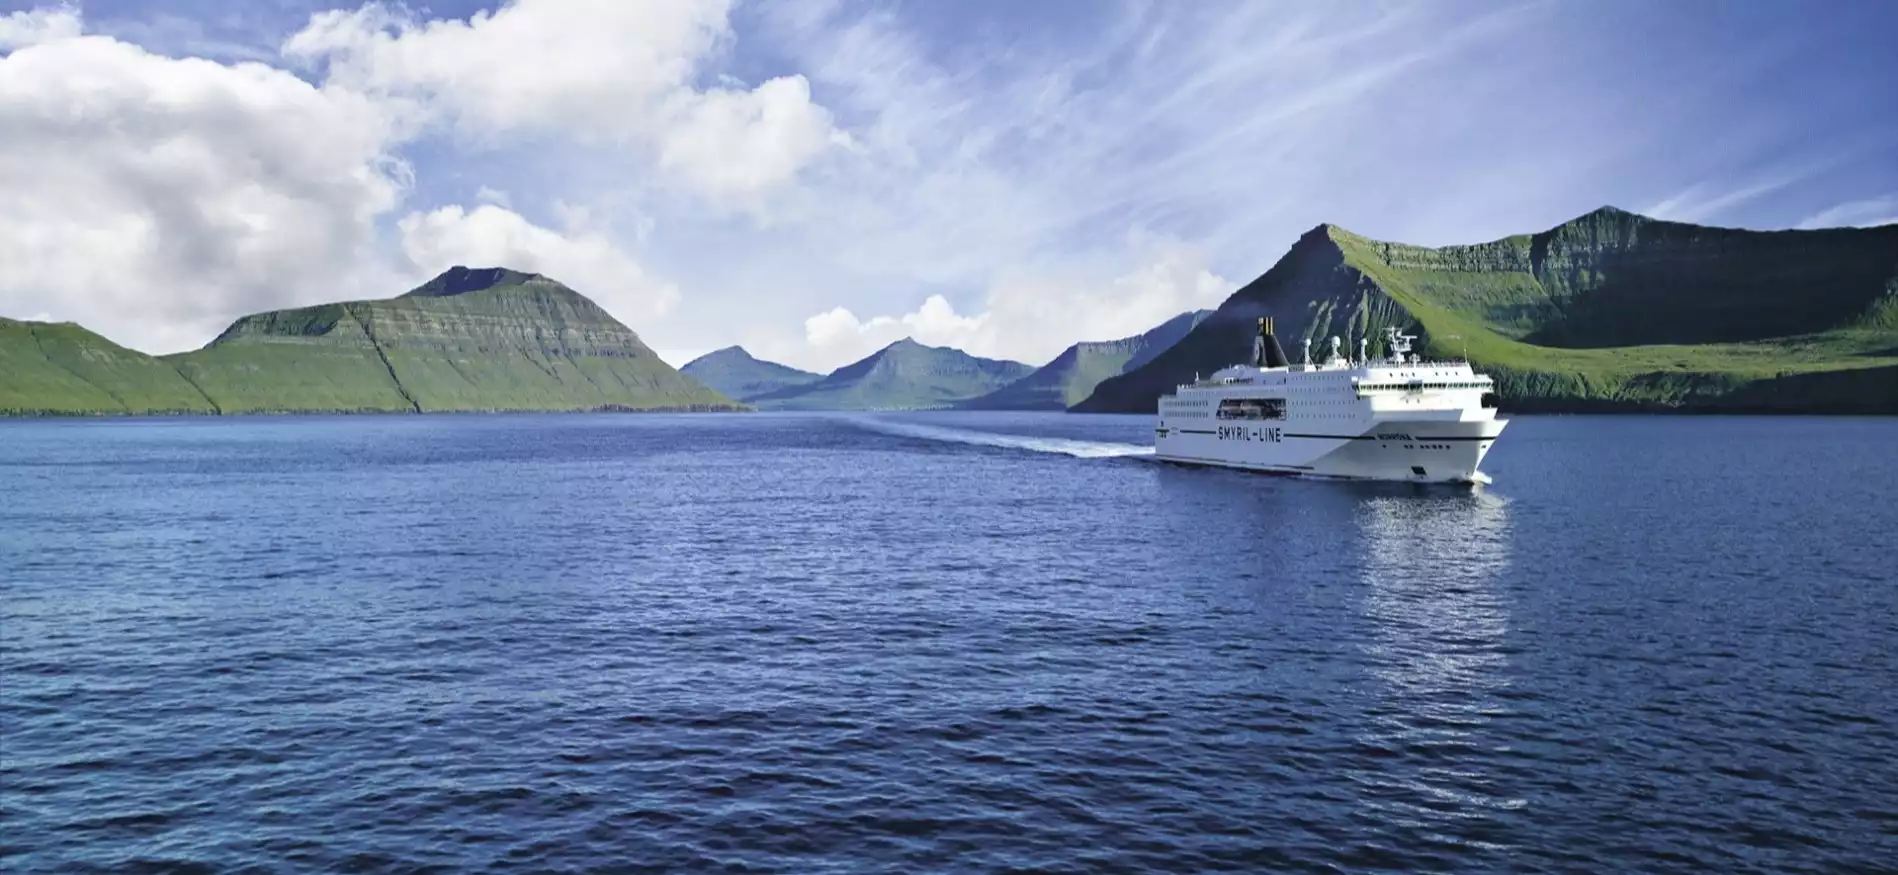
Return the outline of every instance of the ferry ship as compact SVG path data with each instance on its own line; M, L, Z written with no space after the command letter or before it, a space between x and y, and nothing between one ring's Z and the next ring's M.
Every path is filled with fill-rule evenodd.
M1304 342L1304 362L1290 364L1273 333L1272 318L1261 318L1251 363L1231 365L1159 399L1154 456L1163 461L1293 475L1409 482L1479 484L1491 482L1478 466L1508 422L1498 417L1492 378L1475 372L1467 361L1425 361L1410 351L1416 337L1388 328L1386 357L1372 360L1362 339L1355 360L1343 354L1339 337L1331 337L1326 359L1313 362L1310 339Z

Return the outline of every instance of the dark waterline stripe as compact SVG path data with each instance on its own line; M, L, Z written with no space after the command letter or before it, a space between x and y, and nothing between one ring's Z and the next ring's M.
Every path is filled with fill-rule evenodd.
M1301 472L1314 470L1313 466L1253 465L1241 464L1223 460L1210 459L1201 457L1170 455L1155 455L1161 461L1180 461L1201 463L1223 467L1239 468L1247 470Z
M1475 436L1417 436L1385 439L1374 435L1359 435L1355 436L1312 434L1286 433L1284 437L1314 439L1380 441L1389 442L1398 440L1416 442L1451 441L1482 441L1493 440L1493 437Z

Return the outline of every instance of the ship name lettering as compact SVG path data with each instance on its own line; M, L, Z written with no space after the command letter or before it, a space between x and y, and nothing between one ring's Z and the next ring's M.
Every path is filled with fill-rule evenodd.
M1282 438L1282 429L1266 427L1228 426L1220 426L1217 430L1217 439L1222 440L1234 440L1254 442L1280 442Z

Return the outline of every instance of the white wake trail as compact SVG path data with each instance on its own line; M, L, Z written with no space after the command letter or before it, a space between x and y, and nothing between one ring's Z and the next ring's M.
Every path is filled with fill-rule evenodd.
M866 429L892 435L937 441L1069 455L1078 458L1103 458L1149 456L1154 453L1154 447L1122 443L1090 441L1061 438L992 433L966 429L871 419L853 419L854 423Z

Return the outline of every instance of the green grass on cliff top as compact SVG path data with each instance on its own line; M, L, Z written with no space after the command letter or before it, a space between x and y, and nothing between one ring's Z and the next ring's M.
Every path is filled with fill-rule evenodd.
M1371 278L1421 324L1431 357L1467 356L1482 367L1500 371L1514 394L1668 402L1731 391L1751 383L1801 375L1898 366L1898 298L1888 296L1860 321L1828 331L1731 343L1661 344L1575 348L1535 345L1519 339L1534 330L1550 303L1547 292L1528 273L1512 271L1415 270L1392 266L1377 256L1374 242L1345 233L1333 234L1349 264ZM1526 236L1491 245L1529 244Z

